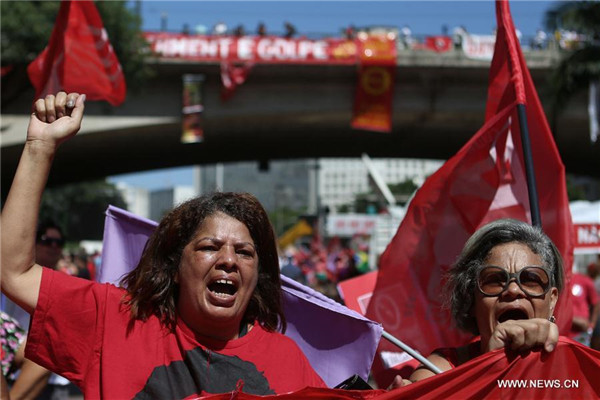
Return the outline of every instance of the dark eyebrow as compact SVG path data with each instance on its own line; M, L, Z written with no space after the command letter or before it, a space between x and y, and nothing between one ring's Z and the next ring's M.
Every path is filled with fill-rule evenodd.
M256 247L253 243L247 242L242 242L234 244L234 247L239 247L249 245L247 246L251 246L256 252Z
M210 237L206 236L207 237L203 237L196 240L196 244L206 240L212 242L216 244L222 244L225 242L222 240L214 237ZM238 248L242 246L248 245L251 246L256 252L256 247L253 243L242 241L244 242L240 242L234 243L234 247Z

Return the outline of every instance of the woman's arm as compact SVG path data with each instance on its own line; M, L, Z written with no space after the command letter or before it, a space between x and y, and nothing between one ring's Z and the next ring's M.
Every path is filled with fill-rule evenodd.
M8 388L8 384L3 374L0 374L1 375L0 382L0 400L10 400Z
M14 383L10 389L10 400L31 399L35 399L42 393L46 386L51 373L51 372L30 360L24 357L24 353L26 342L25 341L20 345L15 357L14 363L19 366L20 372Z
M19 164L2 212L1 241L1 281L2 291L17 304L30 313L34 310L37 303L42 273L41 267L35 263L35 234L42 193L46 184L52 162L57 149L60 144L76 134L80 127L84 109L85 95L60 93L55 96L51 95L36 101L27 132L27 137Z
M431 362L443 372L452 369L453 367L448 360L441 355L435 352L426 358ZM409 379L410 381L415 382L428 378L437 374L428 369L424 365L420 365L411 375Z

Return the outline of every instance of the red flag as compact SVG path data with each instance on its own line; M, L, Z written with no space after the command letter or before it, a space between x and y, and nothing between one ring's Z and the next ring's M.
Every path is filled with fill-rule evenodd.
M536 176L542 225L543 230L555 243L563 258L565 277L565 288L558 301L556 317L561 334L567 334L571 327L572 313L570 283L571 279L575 238L567 194L565 170L548 124L525 60L522 53L510 12L508 0L496 0L497 23L498 27L494 59L491 67L486 116L486 122L504 108L511 107L514 101L525 106ZM519 154L522 158L521 142L516 139L520 133L518 118L513 110L512 127Z
M600 395L600 383L597 377L600 366L600 353L567 338L561 337L555 350L548 354L538 351L523 355L507 354L502 349L490 352L447 372L391 392L377 399L438 399L443 398L464 399L597 399Z
M93 1L63 1L48 45L44 50L28 67L27 71L31 81L36 90L36 98L61 91L85 93L88 100L105 100L116 107L124 101L126 93L125 81L121 67L112 47L109 42L107 34Z
M347 390L316 388L306 388L295 392L277 395L260 396L243 393L241 387L230 393L210 395L201 398L208 400L228 400L234 398L240 400L253 400L264 399L282 400L337 399L341 400L460 399L594 399L600 398L600 382L597 377L600 366L600 353L567 338L561 337L555 350L548 355L538 351L523 355L507 354L503 349L487 353L458 367L444 373L392 391L376 390Z
M227 100L232 97L237 87L243 84L246 80L254 64L251 62L245 62L238 64L228 61L222 61L220 66L221 70L221 78L223 86L221 94L222 100Z
M434 36L426 36L424 45L423 46L424 49L431 50L438 52L445 52L451 50L453 45L452 38L448 36L440 35Z
M524 163L517 112L517 103L526 105L543 228L560 250L565 262L567 279L569 279L573 248L572 225L566 190L565 172L516 38L507 2L497 1L498 26L497 39L491 68L485 124L462 149L429 178L415 196L395 236L381 257L377 284L367 312L368 318L383 324L384 329L427 356L436 347L450 347L462 345L470 336L460 331L452 324L449 312L442 308L440 293L444 284L441 278L456 259L468 237L481 226L495 219L508 217L531 222ZM568 285L560 296L559 309L555 314L562 333L570 324L570 306L565 306L565 302L570 299ZM392 344L381 342L380 350L394 350Z

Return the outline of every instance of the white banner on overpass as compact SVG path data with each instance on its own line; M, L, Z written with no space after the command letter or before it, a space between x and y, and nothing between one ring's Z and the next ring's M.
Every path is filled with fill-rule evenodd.
M492 60L495 44L496 35L477 35L467 34L462 36L462 48L464 53L468 58L488 61Z

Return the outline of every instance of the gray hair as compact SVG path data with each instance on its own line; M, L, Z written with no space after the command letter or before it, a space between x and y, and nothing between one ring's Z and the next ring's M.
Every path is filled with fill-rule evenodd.
M453 317L459 328L477 335L479 334L476 320L472 312L474 304L476 288L476 275L479 268L483 265L491 250L498 245L513 242L521 243L528 246L531 251L542 258L546 267L552 270L551 285L561 291L564 283L562 258L557 248L547 235L539 227L534 227L524 222L512 219L499 219L480 228L469 238L453 267L448 272L448 280L446 298Z

